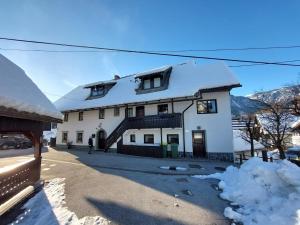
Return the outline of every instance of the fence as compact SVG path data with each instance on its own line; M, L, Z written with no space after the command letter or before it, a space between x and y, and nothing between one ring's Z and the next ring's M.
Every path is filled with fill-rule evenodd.
M0 205L6 201L10 198L17 194L28 186L33 185L40 179L40 170L41 160L40 158L36 158L6 171L4 171L0 172Z

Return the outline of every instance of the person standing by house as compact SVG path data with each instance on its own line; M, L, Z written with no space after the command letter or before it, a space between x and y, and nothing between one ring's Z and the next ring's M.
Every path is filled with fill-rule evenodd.
M88 140L89 150L88 154L91 154L93 147L93 140L91 136Z

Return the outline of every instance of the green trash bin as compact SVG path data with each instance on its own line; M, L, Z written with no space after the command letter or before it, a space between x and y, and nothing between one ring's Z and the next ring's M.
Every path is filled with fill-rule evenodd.
M162 146L163 154L163 158L166 158L167 156L167 145L163 144Z
M177 158L178 156L178 144L171 144L171 150L172 158Z

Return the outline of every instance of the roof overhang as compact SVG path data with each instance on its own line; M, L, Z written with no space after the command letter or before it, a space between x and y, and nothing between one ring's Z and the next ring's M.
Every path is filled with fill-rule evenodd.
M18 111L12 108L7 108L3 106L0 106L0 116L12 118L15 118L28 120L44 122L51 122L62 123L62 119L60 119L43 115L42 115L35 113L31 113L23 111Z

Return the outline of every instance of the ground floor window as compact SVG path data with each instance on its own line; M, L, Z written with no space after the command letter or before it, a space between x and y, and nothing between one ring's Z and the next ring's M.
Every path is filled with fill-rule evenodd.
M62 143L67 143L68 137L68 133L66 132L62 132Z
M179 135L177 134L167 134L167 143L170 144L179 144Z
M154 135L152 134L145 134L144 137L144 143L147 144L153 144L154 142Z
M135 136L135 134L131 134L130 137L130 142L135 142L136 141Z
M83 132L77 132L76 141L76 143L82 143L83 141Z
M158 105L158 114L167 114L168 112L168 104L161 104L163 105Z

